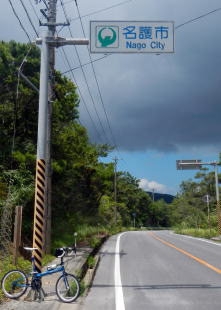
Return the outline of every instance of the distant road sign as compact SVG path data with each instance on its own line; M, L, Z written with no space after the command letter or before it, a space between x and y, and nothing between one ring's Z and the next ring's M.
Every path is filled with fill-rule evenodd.
M201 161L202 160L177 160L176 163L177 170L189 170L200 169L202 168Z
M97 21L90 21L90 49L91 53L162 53L174 53L174 23L167 21Z
M207 203L208 203L212 200L211 199L210 195L206 194L207 195L203 196L202 200Z

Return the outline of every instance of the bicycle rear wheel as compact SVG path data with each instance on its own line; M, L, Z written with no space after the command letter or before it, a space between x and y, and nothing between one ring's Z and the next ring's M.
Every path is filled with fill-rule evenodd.
M2 287L2 290L5 296L12 299L15 299L21 296L26 292L28 285L28 280L26 276L22 271L16 270L12 270L7 273L6 273L2 279L1 283Z
M76 300L79 295L80 291L80 286L78 281L74 275L70 274L65 274L61 276L60 276L57 281L56 284L56 293L60 300L67 303L74 302L72 301Z

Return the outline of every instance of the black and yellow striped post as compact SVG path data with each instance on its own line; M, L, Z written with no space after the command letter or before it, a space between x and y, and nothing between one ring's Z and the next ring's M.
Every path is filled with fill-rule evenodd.
M45 241L43 229L44 229L46 220L45 215L46 188L46 166L45 162L46 156L47 134L47 129L48 123L47 119L48 111L48 91L49 69L49 47L47 42L48 30L43 35L42 39L41 58L40 81L39 102L38 125L38 133L37 154L36 171L35 194L34 218L33 237L33 247L38 249L34 251L33 255L35 259L35 267L38 272L41 272L42 266L43 245Z
M42 265L43 247L43 241L44 243L43 236L44 220L45 198L45 161L43 160L37 160L36 173L36 178L35 199L34 221L33 242L33 247L38 249L36 250L35 250L33 254L35 259L35 267L38 272L41 272Z

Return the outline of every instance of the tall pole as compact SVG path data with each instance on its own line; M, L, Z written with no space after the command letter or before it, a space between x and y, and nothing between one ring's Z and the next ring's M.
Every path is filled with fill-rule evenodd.
M154 203L155 202L154 191L155 191L153 187L152 192L152 202Z
M33 254L35 258L35 266L37 271L41 271L42 265L42 257L45 244L45 237L44 230L46 227L46 217L51 218L50 209L45 212L46 201L47 199L46 190L48 193L48 183L46 180L46 159L47 161L47 177L50 173L50 151L51 129L51 108L48 115L49 106L48 108L48 102L51 102L53 85L52 80L49 83L49 75L54 69L54 48L66 45L89 45L89 39L80 39L57 37L54 36L56 26L65 26L68 24L56 23L56 6L57 0L49 0L49 17L46 16L48 22L40 26L47 26L47 31L44 33L42 38L36 38L35 44L42 44L41 55L40 82L39 99L38 130L37 158L36 173L35 197L34 216L33 243L33 247L38 249ZM48 142L48 148L47 145L47 140Z
M46 173L46 149L47 127L48 101L48 86L49 64L49 49L47 41L48 32L47 31L43 33L42 42L41 56L40 79L39 108L38 121L38 131L37 154L36 171L35 194L34 217L33 242L33 248L38 248L33 253L35 260L35 266L37 271L41 273L42 264L43 248L44 240L43 235L43 231L45 223L45 201L46 197L45 193L45 189L46 181L45 183Z
M210 197L207 193L206 198L207 207L208 215L208 226L210 233L211 231L211 224L210 209Z
M44 246L44 252L49 255L51 247L51 218L52 212L51 208L52 208L51 204L52 182L51 159L51 130L52 124L51 126L52 120L52 103L54 99L54 88L53 90L54 82L54 78L55 56L55 51L53 46L49 46L49 81L48 86L49 90L48 97L47 133L47 139L46 162L46 198L45 215L46 219L45 223L44 232L45 239ZM50 0L48 5L49 7L48 21L49 23L48 29L50 37L54 37L56 29L56 4L57 0Z
M218 227L218 231L221 236L221 222L220 205L220 199L219 188L218 175L218 171L217 164L215 161L214 165L215 177L215 181L216 195L217 211Z
M114 200L115 204L114 211L114 217L115 227L117 224L117 164L118 160L116 156L114 159Z

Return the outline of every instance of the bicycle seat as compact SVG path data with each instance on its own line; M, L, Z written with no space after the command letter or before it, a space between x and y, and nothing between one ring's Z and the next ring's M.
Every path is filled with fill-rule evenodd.
M38 250L38 248L24 247L25 250L30 251Z

